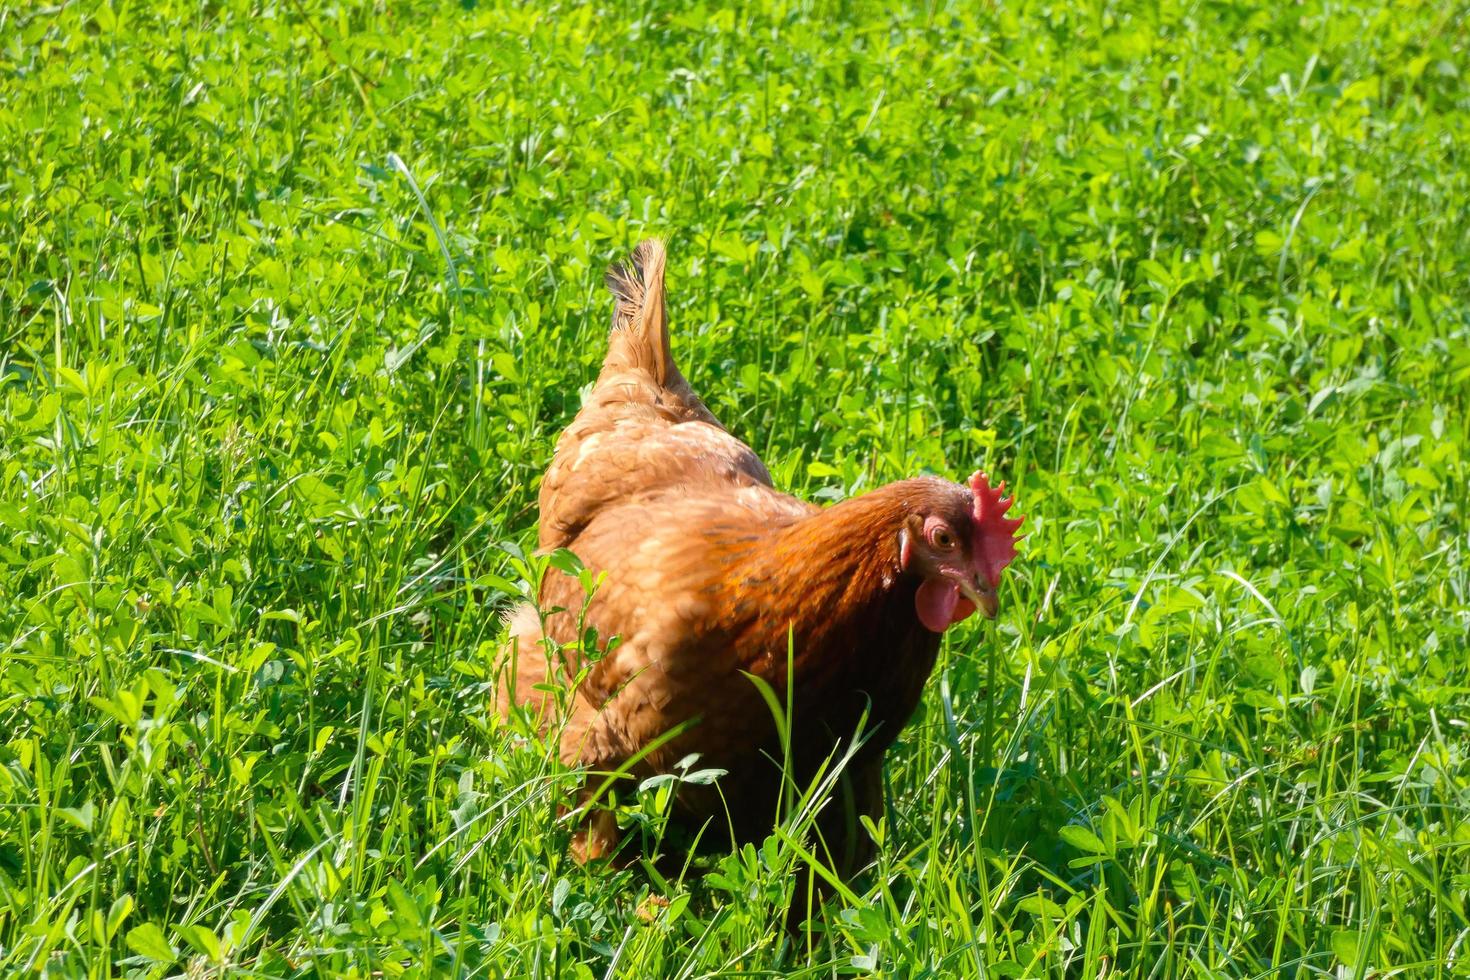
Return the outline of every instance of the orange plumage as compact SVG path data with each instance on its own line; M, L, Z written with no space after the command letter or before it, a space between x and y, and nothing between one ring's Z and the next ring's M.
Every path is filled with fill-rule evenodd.
M824 851L844 876L861 868L871 845L855 818L882 814L882 757L912 713L934 664L942 631L978 608L993 617L1000 574L1013 557L1016 520L1003 517L1009 503L977 473L967 486L927 477L894 483L825 509L777 492L757 455L722 427L690 388L672 359L664 302L664 249L650 240L640 245L630 266L611 269L607 280L617 300L608 354L589 399L559 441L540 493L540 548L568 548L604 579L585 610L585 624L620 642L587 669L562 723L562 760L605 772L628 766L635 778L670 771L681 758L698 752L701 766L726 770L717 787L683 786L675 813L687 824L714 821L705 839L761 840L775 824L783 754L773 716L747 673L760 678L792 705L789 760L800 788L865 725L864 740L845 767L843 790L817 820ZM563 645L574 644L585 597L577 579L554 571L543 582L537 611L526 606L511 619L511 666L499 693L503 711L514 702L545 711L550 705L536 686L582 674L583 662L549 670L541 631ZM582 858L608 855L618 842L615 822L594 814L579 832L574 848ZM687 722L685 730L649 751L662 735Z

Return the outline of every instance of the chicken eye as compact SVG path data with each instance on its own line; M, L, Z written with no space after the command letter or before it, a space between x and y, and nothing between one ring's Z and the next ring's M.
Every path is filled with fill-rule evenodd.
M946 528L941 526L933 529L930 534L930 542L936 547L942 550L952 550L956 545L956 540L951 532Z

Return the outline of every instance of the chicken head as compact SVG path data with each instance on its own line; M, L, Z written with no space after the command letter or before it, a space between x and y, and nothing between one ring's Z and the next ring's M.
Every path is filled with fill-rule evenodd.
M998 612L997 588L1003 571L1015 557L1016 530L1025 518L1006 518L1013 499L1004 497L1005 483L991 489L985 473L977 472L970 477L968 495L957 486L954 493L936 493L918 505L900 530L900 569L923 579L915 595L916 614L926 629L939 633L969 617L976 609L992 620Z

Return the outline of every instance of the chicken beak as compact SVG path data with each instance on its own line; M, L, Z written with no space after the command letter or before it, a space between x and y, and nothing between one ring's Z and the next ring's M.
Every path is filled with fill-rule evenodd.
M984 617L991 620L995 619L998 613L998 599L995 589L989 585L980 581L972 582L961 580L959 586L962 593L976 608Z

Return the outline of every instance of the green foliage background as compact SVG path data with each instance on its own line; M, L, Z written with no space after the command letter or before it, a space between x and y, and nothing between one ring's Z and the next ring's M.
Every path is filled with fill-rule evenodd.
M1466 420L1470 415L1466 10L1460 3L513 4L117 1L0 7L0 966L63 976L607 975L1190 976L1465 976L1470 969L1470 808ZM923 471L958 476L981 465L1010 478L1033 529L996 623L953 630L923 710L893 755L881 864L808 946L783 946L782 909L797 856L780 841L691 867L681 879L569 863L549 750L487 710L500 613L525 581L538 475L601 358L609 306L600 271L647 233L669 235L677 356L718 415L765 456L782 487L822 500ZM657 798L629 815L657 830Z

